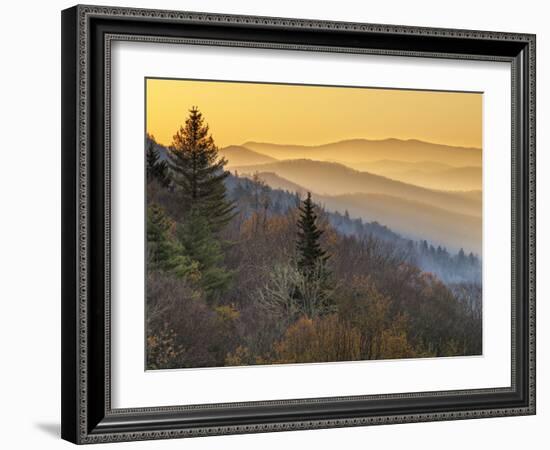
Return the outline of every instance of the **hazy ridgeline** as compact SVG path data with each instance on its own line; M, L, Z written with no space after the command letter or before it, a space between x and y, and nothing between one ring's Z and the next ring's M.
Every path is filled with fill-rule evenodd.
M478 256L471 252L449 252L445 246L435 245L425 240L417 240L407 239L396 233L386 226L376 222L366 222L360 218L351 218L347 209L342 213L337 211L331 212L318 205L319 213L339 235L355 237L360 242L371 238L382 241L388 250L398 252L403 259L427 272L432 272L445 282L466 282L481 283L481 262ZM269 218L279 215L284 215L299 206L300 200L304 198L306 191L302 190L289 191L284 189L274 189L268 186L261 175L257 174L249 178L232 175L228 177L226 183L228 195L238 206L241 214L248 216L261 212ZM367 203L364 208L369 208Z
M341 162L303 160L291 162L256 152L257 148L238 147L231 159L232 148L217 150L200 113L194 109L169 150L147 140L147 365L148 369L424 357L481 354L481 262L476 254L480 244L480 198L477 193L449 193L406 184L375 173L362 172ZM434 239L429 239L430 228L419 230L429 236L398 232L389 226L393 221L406 220L402 202L413 205L410 222L415 226L431 216L444 231ZM382 206L397 201L401 216ZM293 148L291 155L298 156L306 150ZM460 223L446 229L449 218ZM471 149L467 149L465 158L472 163ZM377 215L387 217L388 221L375 221ZM434 154L441 150L427 147ZM200 169L192 169L199 160ZM442 166L433 169L450 170Z

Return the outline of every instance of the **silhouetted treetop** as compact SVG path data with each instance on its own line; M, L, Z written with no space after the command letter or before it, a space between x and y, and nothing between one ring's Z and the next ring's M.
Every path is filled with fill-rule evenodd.
M189 110L189 116L174 136L169 154L170 167L173 173L173 180L181 199L183 210L188 211L194 210L204 216L213 232L217 231L227 224L233 215L233 204L226 199L226 189L224 181L230 174L223 169L227 161L219 155L216 145L202 114L196 106Z
M298 233L297 248L299 257L298 264L299 269L305 272L312 272L317 266L325 263L329 256L322 248L320 242L320 238L323 232L317 225L317 216L315 212L315 206L311 198L311 194L309 191L306 198L303 203L299 208L301 215L297 222L298 228Z

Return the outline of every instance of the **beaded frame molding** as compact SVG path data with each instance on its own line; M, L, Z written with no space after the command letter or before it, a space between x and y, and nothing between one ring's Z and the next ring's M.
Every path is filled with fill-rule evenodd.
M535 35L524 34L230 15L78 5L62 12L62 437L77 444L339 427L535 414ZM159 43L250 47L257 48L420 57L503 61L511 63L512 231L512 294L511 387L501 388L253 402L126 409L112 409L111 404L110 314L110 84L111 44L115 41L138 41Z

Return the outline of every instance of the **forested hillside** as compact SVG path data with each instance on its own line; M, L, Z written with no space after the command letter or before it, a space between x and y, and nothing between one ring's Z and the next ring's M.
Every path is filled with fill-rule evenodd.
M323 209L318 205L318 209L337 233L346 236L353 236L359 239L375 238L383 241L399 250L404 258L410 263L414 264L426 271L435 273L442 280L452 282L460 282L464 281L481 283L481 263L478 257L471 252L460 251L453 253L443 246L430 244L427 240L414 240L405 238L384 225L377 222L366 222L359 218L352 218L347 210L332 212ZM299 206L300 200L307 194L306 190L297 185L281 183L282 189L274 189L269 186L275 181L276 177L267 177L263 174L255 174L251 179L232 175L228 177L226 183L229 197L238 204L240 213L252 215L255 210L251 205L257 204L256 198L262 198L265 204L269 205L265 212L268 217L285 214L290 210ZM364 209L378 208L377 202L368 202L375 197L366 197ZM319 196L322 202L326 202L328 198ZM272 182L268 184L264 182L265 177Z
M194 107L168 150L159 147L149 135L146 140L147 182L147 368L152 369L429 357L481 354L481 263L476 255L462 251L452 253L427 241L406 239L380 223L350 217L349 211L324 210L308 192L294 191L292 185L274 189L258 176L245 177L225 171L226 161L218 150L201 113Z

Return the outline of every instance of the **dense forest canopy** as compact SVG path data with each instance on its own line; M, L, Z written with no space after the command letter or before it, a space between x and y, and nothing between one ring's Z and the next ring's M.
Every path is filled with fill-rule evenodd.
M350 217L349 211L329 211L315 202L310 193L271 188L259 175L243 176L226 170L227 162L221 154L200 111L193 107L168 148L162 150L152 136L146 136L147 192L147 369L428 357L481 354L481 263L477 255L461 250L454 252L425 240L409 240L380 223Z

